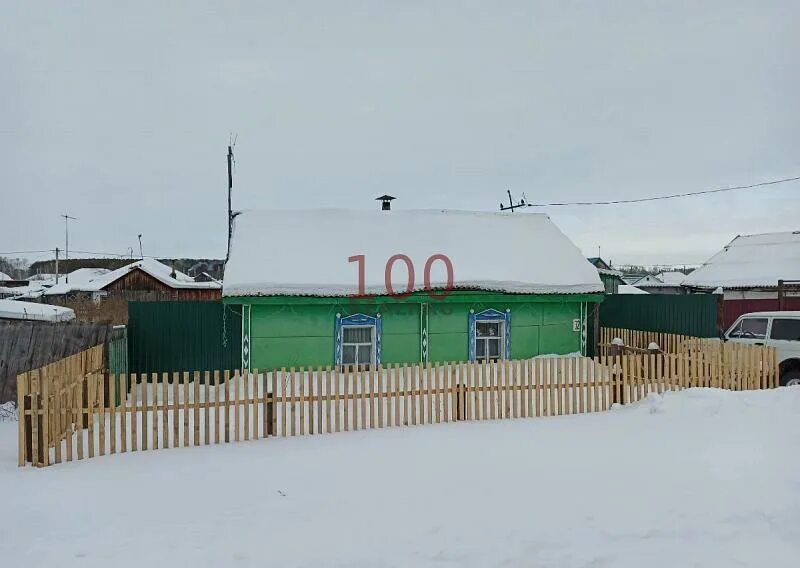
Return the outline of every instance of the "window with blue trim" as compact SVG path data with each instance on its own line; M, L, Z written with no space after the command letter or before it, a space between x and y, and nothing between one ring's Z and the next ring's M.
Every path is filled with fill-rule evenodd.
M491 361L504 360L510 356L510 331L511 313L509 308L504 313L493 309L489 309L478 313L471 310L469 316L469 361Z
M344 317L337 313L335 328L335 346L334 359L337 366L345 365L370 366L380 364L381 356L381 318L379 313L375 317L362 314L356 314Z

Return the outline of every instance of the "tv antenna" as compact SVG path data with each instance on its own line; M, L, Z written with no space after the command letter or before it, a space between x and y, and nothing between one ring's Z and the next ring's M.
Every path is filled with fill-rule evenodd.
M518 208L527 207L526 197L524 193L521 199L516 203L514 203L510 189L507 192L509 203L508 205L500 204L500 210L505 211L509 210L512 212Z
M64 218L65 222L65 262L69 257L69 245L68 220L78 220L77 218L66 214L59 215ZM65 266L65 280L68 284L69 270L68 266Z

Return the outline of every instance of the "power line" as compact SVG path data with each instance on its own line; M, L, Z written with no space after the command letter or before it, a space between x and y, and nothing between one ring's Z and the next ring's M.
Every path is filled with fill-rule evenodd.
M130 253L119 253L105 252L91 251L73 250L73 253L102 255L112 257L130 258ZM163 259L175 259L188 258L192 259L199 258L205 258L212 259L212 257L188 257L184 255L143 255L142 258Z
M800 176L785 178L746 185L734 186L708 190L642 198L587 202L565 202L526 204L529 207L575 206L583 206L606 205L636 203L679 198L711 194L739 190L750 189L790 182L800 180Z
M24 254L28 254L49 253L54 252L54 249L49 249L45 250L38 250L18 251L0 252L0 255Z

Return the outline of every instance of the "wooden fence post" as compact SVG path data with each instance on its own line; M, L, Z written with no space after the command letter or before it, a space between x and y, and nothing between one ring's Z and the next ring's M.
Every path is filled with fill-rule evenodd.
M28 415L27 413L29 397L28 386L28 374L26 373L17 376L17 402L18 424L18 466L25 466L29 459L30 453L29 449L30 432Z

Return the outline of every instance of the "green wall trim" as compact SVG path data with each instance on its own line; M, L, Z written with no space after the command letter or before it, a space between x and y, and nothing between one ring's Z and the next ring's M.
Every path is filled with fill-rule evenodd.
M274 305L306 305L339 304L345 302L354 306L370 306L376 303L409 304L429 303L431 305L446 303L480 302L500 297L508 303L542 302L546 303L583 302L598 303L604 300L605 294L510 294L501 292L479 291L453 291L443 299L433 299L425 292L412 293L408 298L385 295L362 298L350 296L231 296L222 298L225 304Z

